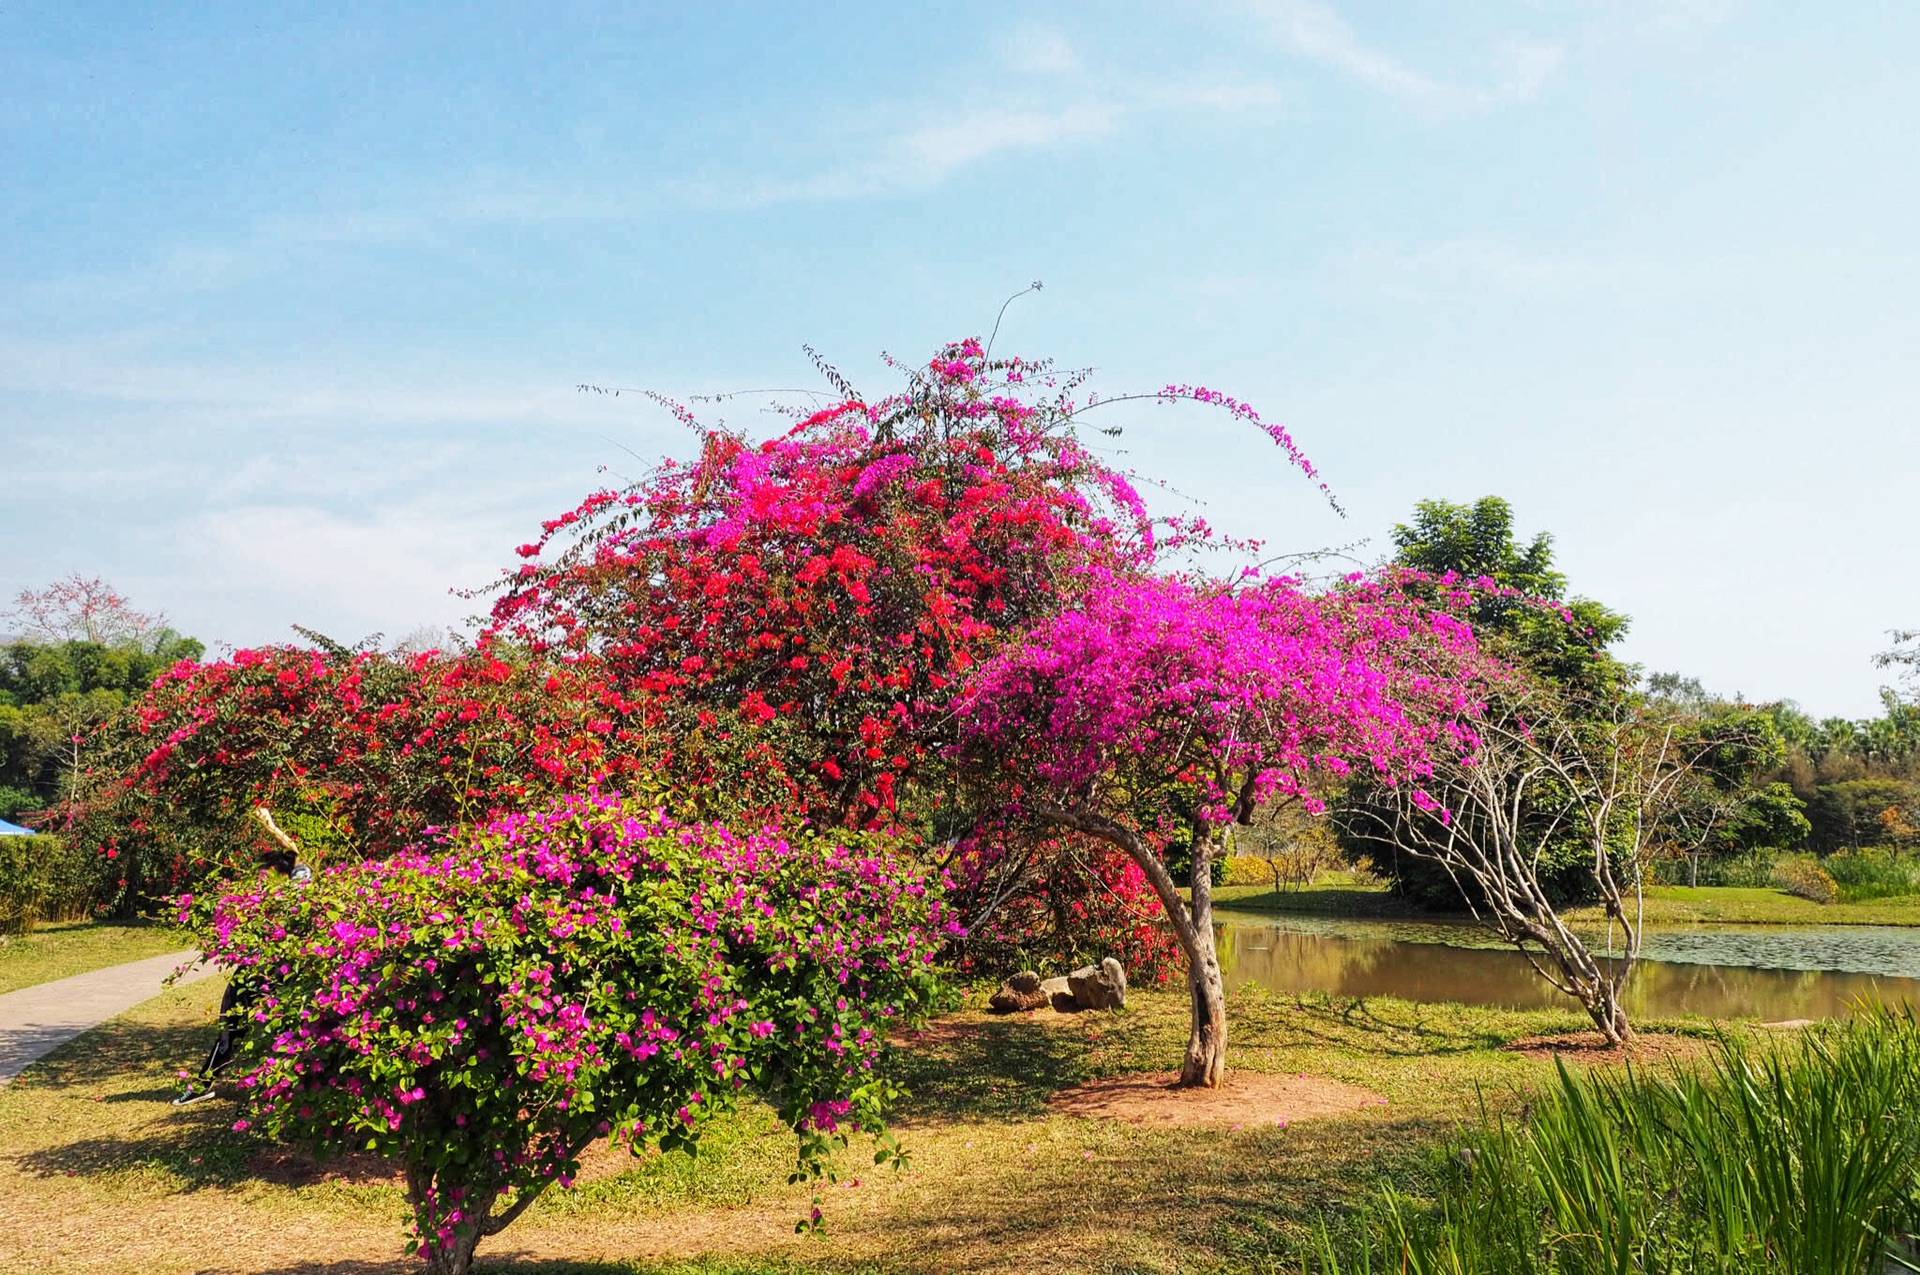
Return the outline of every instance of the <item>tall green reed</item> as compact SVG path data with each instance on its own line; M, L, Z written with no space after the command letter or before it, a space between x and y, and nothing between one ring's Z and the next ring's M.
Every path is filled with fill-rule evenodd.
M1704 1067L1575 1072L1559 1064L1554 1082L1518 1116L1487 1116L1444 1165L1431 1202L1387 1191L1362 1212L1358 1234L1344 1244L1323 1230L1316 1266L1325 1275L1677 1275L1880 1275L1890 1269L1920 1270L1905 1239L1920 1225L1920 1035L1912 1010L1871 1007L1848 1023L1757 1046L1732 1036L1718 1039Z

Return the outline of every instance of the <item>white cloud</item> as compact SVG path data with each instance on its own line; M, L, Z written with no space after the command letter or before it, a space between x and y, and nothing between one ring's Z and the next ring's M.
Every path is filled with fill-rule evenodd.
M1450 94L1451 90L1387 54L1365 46L1339 12L1317 0L1254 0L1253 8L1260 13L1283 42L1302 55L1341 70L1367 86L1390 95L1416 99L1431 99Z
M1153 97L1157 102L1176 107L1197 107L1228 113L1236 113L1275 108L1285 105L1286 97L1276 85L1265 81L1198 83L1164 87L1154 92Z
M1007 152L1039 150L1113 133L1123 111L1119 105L1106 102L1082 102L1051 109L983 108L935 123L923 124L879 141L868 160L804 176L672 183L669 189L684 202L706 207L751 208L780 203L857 199L926 189L940 185L961 170Z
M170 356L139 333L109 333L68 339L45 339L0 333L0 390L61 395L130 405L193 409L197 425L258 425L309 422L363 427L447 424L598 423L605 413L579 394L564 369L474 369L470 376L425 378L402 366L328 371L304 362L282 365L216 363Z
M1532 100L1565 60L1565 46L1557 42L1514 39L1507 42L1503 50L1509 65L1508 74L1501 87L1500 95L1510 100L1525 101Z
M1648 32L1663 36L1691 36L1709 31L1730 21L1742 4L1742 0L1643 0L1639 7L1642 14L1641 24Z
M1508 72L1497 88L1474 87L1437 79L1364 42L1337 10L1320 0L1247 0L1252 11L1262 17L1278 39L1297 54L1330 67L1383 94L1442 110L1479 110L1503 101L1525 101L1534 97L1563 60L1564 48L1557 43L1515 39L1502 48Z
M1010 70L1031 75L1063 75L1077 73L1083 69L1083 64L1072 42L1064 32L1055 27L1026 24L1016 27L1002 43L1002 60Z
M1087 87L1084 60L1067 33L1049 25L1015 27L1000 48L1001 65L1029 76L1053 78L1010 101L981 102L977 89L964 89L958 102L868 103L851 118L802 124L797 141L774 149L781 155L804 154L810 140L855 158L783 174L719 169L710 174L657 175L630 183L595 184L559 174L485 169L419 179L386 189L379 207L346 207L275 215L212 237L156 245L146 261L127 269L73 274L25 285L15 292L16 312L66 315L101 306L124 313L177 296L236 288L341 249L418 241L462 227L616 223L675 209L751 209L788 203L848 201L926 191L995 158L1071 146L1114 134L1127 116L1171 108L1240 113L1277 108L1286 100L1273 82L1225 77L1170 79L1116 72L1098 92ZM1395 92L1443 96L1447 89L1362 46L1336 13L1312 0L1269 0L1265 4L1301 48ZM1539 49L1516 54L1514 81L1529 92L1552 66ZM102 383L96 392L143 397L139 385Z
M242 614L280 616L350 642L376 630L397 636L423 624L450 625L485 607L483 602L454 596L449 589L488 584L510 557L511 536L525 531L508 517L488 518L463 509L412 505L355 515L306 504L240 506L208 512L195 519L185 535L197 574L226 607ZM291 633L234 634L244 642L292 637Z
M1082 103L1051 111L988 109L948 123L923 127L904 137L895 154L907 161L905 171L919 175L923 180L940 181L955 171L1004 151L1038 149L1112 133L1121 111L1112 104Z
M1488 290L1529 297L1612 294L1645 286L1659 274L1650 263L1636 259L1553 253L1491 238L1460 238L1414 247L1376 244L1348 253L1343 266L1357 280L1396 295L1425 295Z

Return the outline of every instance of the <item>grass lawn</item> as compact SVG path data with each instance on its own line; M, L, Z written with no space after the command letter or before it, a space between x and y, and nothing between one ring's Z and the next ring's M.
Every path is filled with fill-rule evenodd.
M1645 919L1657 925L1681 925L1695 923L1774 924L1920 925L1920 895L1856 902L1819 904L1768 888L1659 886L1647 889ZM1216 904L1237 910L1328 916L1421 919L1431 915L1413 911L1382 887L1339 884L1308 887L1276 895L1268 886L1220 886L1214 890ZM1597 907L1568 911L1568 919L1597 922L1604 919Z
M1659 925L1704 922L1784 924L1920 925L1920 896L1820 904L1768 888L1657 886L1647 891L1646 919ZM1574 913L1579 919L1601 919L1597 908Z
M1311 885L1275 892L1269 885L1222 885L1213 887L1212 896L1216 906L1238 910L1320 916L1402 919L1421 919L1430 915L1416 911L1382 885L1358 885L1344 882Z
M915 1095L897 1117L911 1167L865 1172L851 1153L840 1185L819 1189L830 1229L823 1238L792 1233L814 1191L786 1185L792 1141L757 1107L714 1125L700 1157L595 1152L579 1186L550 1196L481 1250L481 1268L495 1271L741 1275L746 1272L1298 1272L1294 1254L1314 1223L1388 1177L1417 1190L1434 1143L1477 1109L1479 1092L1501 1104L1550 1075L1550 1062L1498 1048L1516 1037L1583 1027L1579 1015L1236 993L1231 999L1232 1065L1246 1071L1334 1078L1378 1093L1380 1104L1278 1127L1150 1127L1050 1112L1048 1096L1089 1078L1174 1068L1185 1036L1183 994L1137 990L1128 1012L1004 1019L963 1010L907 1048L900 1062ZM225 1100L173 1111L169 1077L205 1047L219 986L213 981L171 991L59 1050L0 1092L0 1270L307 1271L354 1275L415 1269L402 1255L401 1194L379 1163L320 1169L231 1127L238 1110Z
M99 968L191 947L193 943L184 930L162 925L127 925L77 921L43 924L27 935L0 935L0 994Z

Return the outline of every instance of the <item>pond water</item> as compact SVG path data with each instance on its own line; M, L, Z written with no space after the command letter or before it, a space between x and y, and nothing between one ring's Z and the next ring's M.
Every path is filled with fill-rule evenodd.
M1920 928L1832 926L1818 927L1699 926L1649 931L1626 998L1629 1014L1647 1016L1693 1014L1719 1018L1756 1017L1767 1021L1844 1016L1853 1001L1865 997L1920 1007ZM1348 996L1393 996L1417 1001L1458 1002L1516 1008L1572 1007L1572 1000L1551 988L1518 953L1471 924L1274 916L1222 910L1216 914L1223 967L1230 986L1252 983L1281 992L1323 991ZM1599 953L1607 950L1604 930L1584 935Z

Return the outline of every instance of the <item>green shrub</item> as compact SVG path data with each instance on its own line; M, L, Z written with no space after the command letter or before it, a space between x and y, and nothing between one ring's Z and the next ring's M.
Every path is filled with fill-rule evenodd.
M31 930L39 921L83 916L90 908L97 893L98 875L93 859L61 838L49 835L0 836L0 932Z
M1836 854L1824 860L1820 866L1837 882L1841 898L1851 901L1896 897L1920 893L1920 863L1909 857L1898 855L1883 849L1870 849Z
M1322 1233L1320 1275L1384 1270L1409 1275L1652 1275L1658 1273L1877 1275L1909 1251L1898 1238L1920 1224L1915 1166L1920 1157L1920 1030L1911 1011L1876 1009L1847 1025L1758 1049L1724 1037L1699 1071L1571 1072L1562 1064L1555 1084L1513 1120L1491 1120L1435 1168L1436 1198L1430 1203L1387 1192L1367 1208L1351 1245Z
M1786 893L1820 904L1832 904L1840 898L1837 882L1817 863L1807 858L1789 857L1777 862L1771 875L1771 885Z

